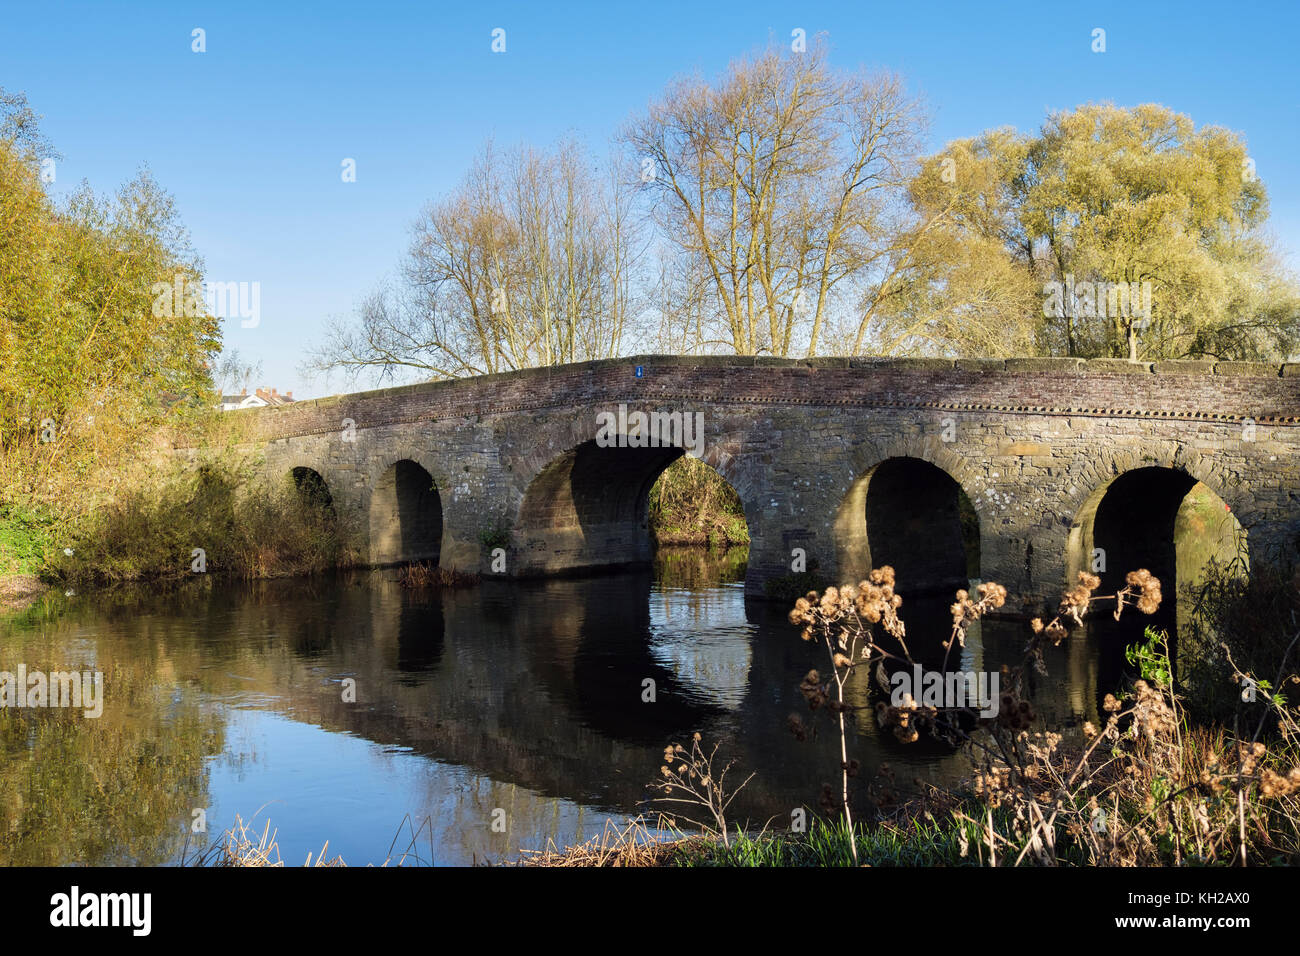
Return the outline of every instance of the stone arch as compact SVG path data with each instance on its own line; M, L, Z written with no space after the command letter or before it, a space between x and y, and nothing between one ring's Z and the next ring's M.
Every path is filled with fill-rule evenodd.
M514 462L513 471L519 484L520 500L526 493L529 485L560 456L597 437L598 431L593 414L574 415L552 425L548 434L538 441L532 443L529 450ZM734 427L715 432L712 438L705 438L701 459L721 475L740 494L748 515L756 502L756 476L752 474L747 461L739 454L745 439ZM648 406L636 406L643 410Z
M1146 472L1165 474L1163 479L1153 474L1143 485L1129 488L1135 494L1155 494L1165 498L1182 489L1178 504L1169 515L1153 513L1139 516L1145 526L1157 520L1177 523L1179 511L1193 489L1201 488L1220 501L1231 516L1244 545L1253 512L1253 499L1234 482L1218 463L1178 443L1169 443L1163 446L1136 448L1123 447L1106 449L1078 475L1073 476L1073 483L1065 499L1070 518L1067 544L1065 586L1073 586L1079 572L1092 570L1097 514L1107 497L1126 476ZM1106 564L1108 573L1124 574L1133 568L1114 569L1108 553Z
M370 550L370 564L378 566L422 561L437 564L440 558L444 521L442 500L431 471L414 456L398 458L379 470L371 482L368 511Z
M1116 685L1122 672L1124 647L1141 641L1148 626L1169 634L1176 678L1182 680L1198 658L1203 660L1205 649L1179 637L1196 631L1188 626L1192 610L1188 592L1202 582L1211 560L1235 573L1247 574L1250 562L1248 533L1230 501L1204 479L1222 479L1211 471L1196 472L1194 462L1167 464L1152 461L1150 455L1130 454L1111 465L1132 464L1091 487L1073 516L1067 546L1066 585L1073 585L1080 570L1095 573L1101 578L1100 594L1112 594L1124 585L1127 572L1146 567L1162 581L1162 606L1151 617L1130 610L1116 622L1107 615L1094 616L1090 626L1101 660L1100 682L1104 690Z
M333 495L325 478L316 468L309 465L300 464L289 468L289 475L299 495L308 503L316 504L333 514L335 510Z
M976 501L967 491L977 475L964 459L934 442L915 440L877 446L854 462L856 476L843 496L835 518L834 531L839 577L846 581L863 578L872 566L894 565L901 589L914 594L950 592L980 576L979 557L987 523Z
M599 430L592 416L575 416L530 450L517 469L522 487L512 522L511 544L517 556L517 574L555 573L582 568L640 566L652 559L647 502L648 492L663 471L687 451L681 444L636 447L625 431L615 431L598 442ZM700 458L735 488L748 518L754 514L751 477L738 458L739 441L731 436L703 442ZM645 405L634 410L651 411Z
M1126 470L1094 487L1074 515L1068 537L1065 586L1073 585L1082 570L1100 575L1104 594L1123 586L1123 576L1143 566L1162 579L1166 610L1176 604L1180 589L1198 582L1210 559L1226 565L1239 561L1243 571L1249 567L1248 533L1230 504L1214 488L1184 468L1146 463ZM1166 613L1167 623L1176 623L1175 617Z
M1209 457L1178 441L1145 441L1138 445L1109 445L1098 448L1086 460L1071 468L1066 480L1060 483L1066 486L1060 497L1065 513L1073 518L1072 524L1077 524L1079 515L1104 492L1104 487L1124 473L1147 467L1162 467L1182 472L1205 485L1228 505L1244 527L1249 527L1253 521L1255 506L1254 500L1231 472L1227 470L1219 459Z

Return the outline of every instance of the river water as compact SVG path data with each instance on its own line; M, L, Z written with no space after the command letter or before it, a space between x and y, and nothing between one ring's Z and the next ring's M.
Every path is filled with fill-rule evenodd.
M816 806L821 784L838 773L838 741L825 714L811 715L797 688L805 672L826 662L786 621L784 608L743 598L743 555L662 552L652 570L582 579L485 584L444 593L405 590L391 570L241 586L218 583L165 594L118 593L69 599L54 613L40 608L0 623L0 671L96 670L104 674L104 712L96 719L71 710L0 708L0 864L171 864L216 838L239 817L260 837L268 821L286 865L299 865L325 845L351 865L382 862L409 849L408 863L462 864L515 859L524 850L571 845L657 805L648 803L664 746L699 733L734 765L729 781L754 775L733 806L732 819L788 827L793 808ZM1035 682L1035 703L1047 726L1075 733L1117 676L1099 671L1098 638L1078 632L1046 658L1050 675ZM850 751L864 766L860 788L886 763L901 788L918 779L943 785L957 781L970 770L966 756L933 742L901 745L865 718L854 725ZM974 627L959 665L965 671L1018 663L1028 633L1024 622L992 621ZM914 653L933 658L947 630L946 600L907 602L902 609ZM816 733L799 742L788 729L790 715L800 715Z

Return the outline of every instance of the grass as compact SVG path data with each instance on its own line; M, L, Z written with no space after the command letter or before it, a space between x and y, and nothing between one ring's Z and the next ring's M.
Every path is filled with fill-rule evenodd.
M855 828L859 863L855 864L845 825L814 817L807 833L768 831L736 834L728 844L714 836L684 835L667 837L647 827L640 818L619 826L608 820L602 833L584 843L562 850L553 849L526 853L519 863L526 866L569 867L850 867L855 865L878 866L969 866L982 864L977 827L968 823L945 826L917 819L905 824L886 823Z
M743 834L728 847L716 841L699 841L682 847L674 858L674 864L682 866L778 867L847 867L855 865L847 831L843 825L815 819L807 834L779 833ZM858 866L940 866L979 865L976 856L964 855L959 829L914 821L908 828L883 825L870 828L856 827ZM967 848L976 843L967 834Z
M36 601L48 588L40 579L48 556L54 548L53 536L55 528L54 518L45 513L11 503L0 505L0 611L20 611Z
M37 575L43 567L48 553L52 550L55 525L53 517L40 511L28 509L11 503L0 505L0 576L21 575Z
M402 587L410 589L449 589L471 587L480 583L480 575L472 572L465 572L424 562L415 562L402 568L399 574L398 581Z
M518 863L523 866L536 867L616 867L620 868L669 866L690 848L707 845L710 841L703 837L688 837L668 838L650 829L642 818L636 818L621 826L608 819L601 833L583 843L562 849L552 845L541 851L525 851Z
M806 834L782 832L739 833L728 846L714 837L684 834L650 826L642 816L620 824L608 819L599 834L571 847L526 851L510 866L570 868L581 867L837 867L854 865L845 827L816 818ZM977 833L917 821L905 826L886 824L857 829L858 853L864 866L900 866L980 865ZM271 821L266 821L260 831L237 816L234 824L204 849L184 856L183 865L213 867L284 867ZM433 861L412 853L421 833L405 821L399 834L410 833L408 849L395 855L396 837L382 865L424 865ZM347 866L340 856L328 857L328 841L318 854L309 854L304 866Z
M217 841L190 856L187 850L182 851L181 865L191 867L238 868L284 867L284 863L281 857L277 839L278 830L272 831L270 820L266 821L260 835L237 814L233 825L224 832ZM308 854L304 867L342 867L346 865L340 856L328 858L328 840L317 855Z

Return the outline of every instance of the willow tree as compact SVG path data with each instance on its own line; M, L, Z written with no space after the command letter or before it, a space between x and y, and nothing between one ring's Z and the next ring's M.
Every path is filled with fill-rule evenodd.
M1034 354L1041 350L1041 283L1024 263L1032 263L1032 242L1015 213L1018 176L1025 157L1025 141L1010 130L996 130L980 138L951 144L942 156L928 160L909 186L909 199L926 221L926 227L914 234L911 271L893 295L883 300L873 319L872 338L876 350L886 354L922 354L997 357Z
M699 77L678 78L624 132L623 139L636 159L662 240L675 248L683 275L696 280L665 308L685 325L703 316L708 321L700 336L703 345L720 344L740 354L816 354L828 332L837 331L861 347L877 301L897 290L899 276L910 266L915 218L901 203L912 169L923 115L896 75L837 71L828 64L825 46L819 41L803 53L783 53L775 48L736 62L714 83Z
M909 192L916 209L942 217L935 234L948 251L928 258L932 270L924 284L912 290L916 313L937 306L959 311L981 302L980 274L963 266L980 259L1004 304L1007 334L1037 343L1037 350L1051 354L1145 358L1201 356L1248 359L1289 353L1300 329L1295 286L1261 229L1267 218L1267 194L1240 136L1212 125L1197 129L1190 118L1154 103L1130 108L1095 103L1052 115L1035 136L1000 130L952 143L924 163ZM967 347L973 330L956 327L947 329L953 348ZM915 316L902 309L893 319L904 325ZM1025 288L1036 289L1037 301L1026 301Z
M40 172L50 152L22 95L0 93L0 497L46 493L60 481L117 458L182 409L206 407L211 389L209 367L220 346L218 321L202 306L160 312L155 307L154 286L199 285L202 265L191 248L172 198L145 171L110 196L99 196L84 186L58 207L47 196Z

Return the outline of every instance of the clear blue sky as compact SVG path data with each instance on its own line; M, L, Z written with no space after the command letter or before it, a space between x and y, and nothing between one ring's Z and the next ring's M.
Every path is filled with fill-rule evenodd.
M798 29L828 33L834 62L895 68L927 99L933 115L931 147L999 125L1036 129L1048 111L1106 99L1124 105L1154 101L1243 134L1271 197L1272 225L1295 268L1300 265L1300 105L1300 3L975 3L492 3L382 2L244 3L52 3L6 0L0 22L0 87L25 91L60 153L56 191L63 194L85 178L98 190L114 189L145 163L175 196L212 280L261 282L261 324L248 330L228 321L225 342L264 366L263 382L302 396L340 390L342 381L306 381L298 371L303 346L318 339L326 316L343 316L399 262L419 207L455 185L483 140L547 142L573 132L601 151L605 140L681 71L715 74L732 58ZM357 182L342 183L339 165L346 156L357 160ZM207 53L191 53L191 30L206 30ZM506 29L506 53L491 52L491 30ZM1095 27L1106 29L1106 53L1090 50Z

